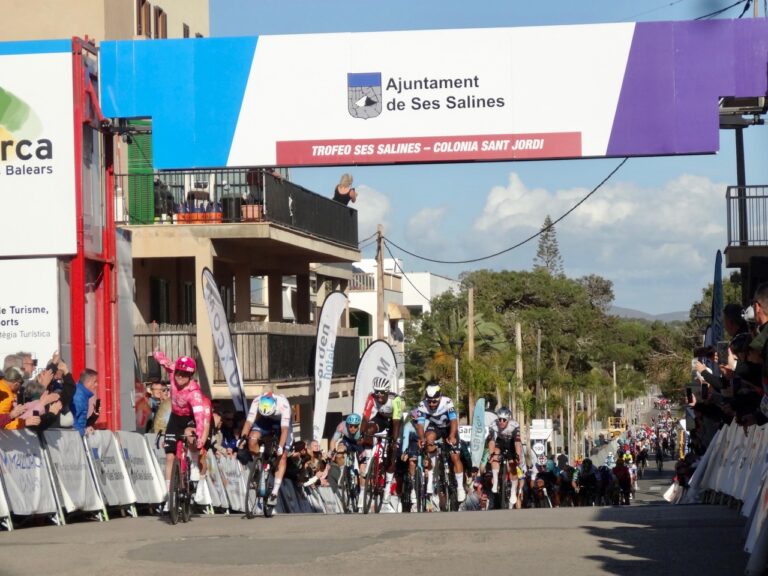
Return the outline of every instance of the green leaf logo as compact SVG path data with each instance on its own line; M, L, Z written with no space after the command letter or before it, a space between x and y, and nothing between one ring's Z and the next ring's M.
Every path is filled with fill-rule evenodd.
M0 141L17 140L23 138L32 140L42 132L42 124L38 116L26 102L14 94L0 87Z

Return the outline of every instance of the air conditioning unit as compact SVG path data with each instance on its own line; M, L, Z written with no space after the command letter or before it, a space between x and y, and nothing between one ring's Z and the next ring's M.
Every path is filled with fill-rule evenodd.
M725 97L720 99L719 104L720 115L737 115L766 114L766 98L762 96L759 97Z

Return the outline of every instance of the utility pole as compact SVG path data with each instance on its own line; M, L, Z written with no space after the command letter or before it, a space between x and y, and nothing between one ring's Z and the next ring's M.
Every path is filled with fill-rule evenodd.
M377 228L377 253L376 257L377 267L376 285L377 297L377 339L385 339L384 328L385 307L384 298L384 260L383 255L384 249L383 240L384 242L383 225L379 224Z
M613 383L613 405L614 415L617 408L617 385L616 368L616 364L614 360L613 365L612 371Z
M525 424L524 417L520 418L517 412L516 392L522 389L523 381L523 369L522 346L522 337L521 324L519 321L515 323L516 366L516 371L517 381L515 391L512 396L512 411L518 421L522 426Z
M540 370L541 350L541 329L539 326L537 329L537 344L536 367L536 377L535 392L536 402L538 406L541 389L541 374ZM544 405L544 417L546 420L546 394L545 392ZM541 413L537 409L537 413Z
M468 290L468 318L467 322L468 358L470 362L474 360L474 334L475 330L474 321L474 288L470 287ZM474 406L474 398L469 386L467 386L467 390L468 406L467 404L468 423L472 422Z

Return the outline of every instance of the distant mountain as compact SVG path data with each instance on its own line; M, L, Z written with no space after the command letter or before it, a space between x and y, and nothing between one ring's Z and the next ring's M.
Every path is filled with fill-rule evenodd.
M689 312L687 311L672 312L654 315L637 310L613 306L608 311L609 315L625 318L641 319L651 321L660 321L666 323L678 321L686 321L689 317Z

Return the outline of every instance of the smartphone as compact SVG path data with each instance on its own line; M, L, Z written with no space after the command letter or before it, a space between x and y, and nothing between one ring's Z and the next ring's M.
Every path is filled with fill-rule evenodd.
M705 382L704 381L701 385L701 399L703 400L707 400L709 396L709 384Z
M691 404L693 401L693 390L691 387L687 387L686 390L686 399L688 404Z
M33 410L32 415L32 416L39 417L40 414L38 410Z
M721 341L716 343L716 349L718 357L718 364L728 365L728 355L729 341Z

